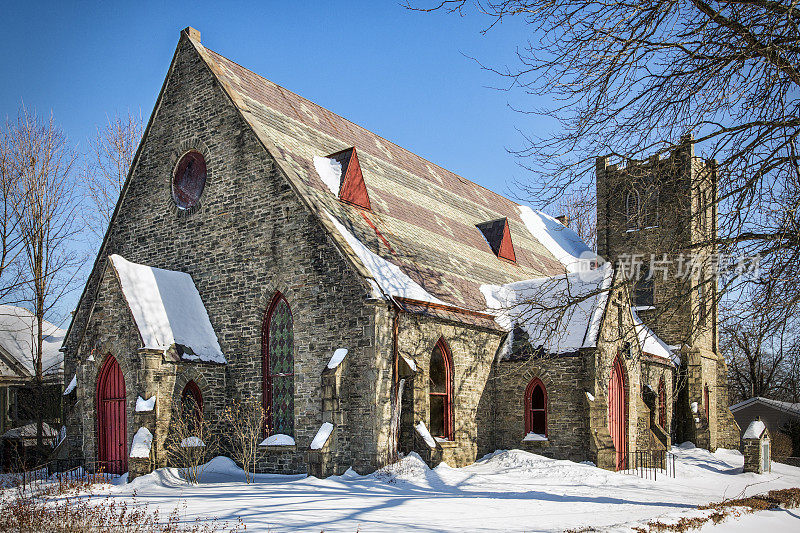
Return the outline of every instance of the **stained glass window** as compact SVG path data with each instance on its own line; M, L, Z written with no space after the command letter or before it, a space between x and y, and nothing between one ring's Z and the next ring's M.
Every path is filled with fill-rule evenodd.
M277 302L273 304L272 309L267 319L267 360L268 376L267 415L271 422L269 429L270 433L274 434L278 433L293 436L294 432L294 396L293 321L288 304L284 298L280 296Z

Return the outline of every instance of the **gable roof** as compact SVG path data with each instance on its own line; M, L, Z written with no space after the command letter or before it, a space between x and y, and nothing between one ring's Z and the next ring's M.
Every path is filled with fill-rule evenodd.
M513 343L513 332L518 327L524 331L532 348L542 348L547 354L563 354L576 352L582 348L596 347L602 321L609 299L609 292L613 279L613 269L610 263L605 263L594 270L515 282L501 286L485 285L481 287L488 306L496 312L498 323L511 332L505 346L509 349Z
M109 259L120 284L124 298L130 310L141 337L143 348L165 351L177 345L177 355L186 360L225 363L225 359L203 303L190 275L186 273L151 267L130 262L119 255L111 254Z
M744 408L748 407L757 403L785 413L800 417L800 403L794 403L786 402L760 397L753 397L730 406L729 408L732 412L736 412Z
M331 218L372 253L402 270L403 274L433 298L454 306L474 310L485 310L485 302L479 289L482 284L503 284L526 279L564 274L565 266L526 226L518 204L438 166L355 124L289 91L206 48L186 31L182 35L191 42L247 122L276 161L303 200L342 245L346 240L331 222ZM338 200L315 167L315 157L325 157L355 146L372 210L366 211ZM486 243L476 224L505 217L513 234L516 264L499 260ZM362 274L374 278L368 267Z
M33 352L36 324L36 320L33 314L25 308L7 305L0 305L0 360L4 373L10 371L14 376L2 376L26 379L34 376ZM58 351L64 339L65 331L47 321L43 321L43 331L42 368L44 376L63 374L63 355Z

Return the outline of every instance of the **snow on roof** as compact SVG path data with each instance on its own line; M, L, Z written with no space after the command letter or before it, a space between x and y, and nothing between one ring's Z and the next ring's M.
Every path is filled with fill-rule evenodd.
M519 206L520 215L530 233L560 262L564 265L566 271L572 273L589 269L588 263L598 258L597 254L571 229L565 226L554 218L540 211L535 211L527 206Z
M764 422L760 420L753 420L749 425L741 438L746 439L759 439L763 434L766 428Z
M134 435L129 456L132 458L149 458L150 454L153 437L152 433L145 427L140 427Z
M310 449L314 450L318 450L322 448L325 444L329 438L334 428L333 424L329 422L324 422L319 429L311 443Z
M330 220L348 243L356 255L371 274L385 295L402 297L439 304L445 303L430 294L402 271L400 267L375 254L362 243L335 218L329 212L325 211Z
M756 402L776 409L785 412L797 415L800 415L800 403L785 402L761 397L753 397L730 406L731 411L735 412Z
M35 339L37 332L37 321L33 314L25 308L7 305L0 305L0 349L19 363L30 375L20 377L31 377L35 374L33 352L36 344ZM43 321L42 371L44 375L55 375L63 372L63 354L59 351L66 331L46 321Z
M436 449L436 441L431 435L423 421L420 421L415 427L416 430L420 435L428 446L432 449Z
M77 375L75 374L65 389L63 393L64 397L65 396L69 394L76 388L77 384Z
M196 360L221 363L226 362L205 308L191 276L186 273L155 268L130 262L115 253L109 257L119 279L122 290L139 331L145 348L160 350L165 350L176 344L189 349L192 353L184 352L181 357L186 360Z
M665 343L650 329L644 324L634 309L631 307L631 312L634 326L642 352L658 357L672 360L673 362L677 362L669 346Z
M316 170L321 179L326 186L334 195L338 197L340 191L342 171L342 166L340 162L334 159L326 157L314 156L313 162Z
M573 352L584 347L595 347L613 276L613 270L610 264L606 263L596 269L546 278L541 278L501 285L486 285L480 286L489 310L497 315L495 321L509 331L518 326L524 330L532 347L542 347L547 353L556 354ZM565 308L567 302L574 302Z
M337 348L334 352L330 360L327 365L327 369L335 369L344 359L348 352L347 348Z
M139 396L137 397L135 409L136 412L146 412L153 411L155 406L156 397L155 395L146 400Z

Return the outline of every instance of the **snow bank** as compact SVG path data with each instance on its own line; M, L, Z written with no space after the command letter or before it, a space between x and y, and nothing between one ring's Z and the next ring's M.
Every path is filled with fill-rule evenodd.
M313 160L315 168L322 181L331 192L337 197L340 191L342 175L342 168L341 163L333 159L325 157L314 156Z
M262 446L291 446L295 445L295 440L291 436L283 434L275 434L270 436L263 440L260 444Z
M431 435L426 426L421 420L415 427L416 430L420 435L428 446L432 449L436 449L436 441Z
M333 424L326 422L322 424L311 443L310 449L315 450L323 449L322 448L325 444L329 438L334 428Z
M182 359L222 363L226 362L205 308L191 276L186 273L155 268L130 262L118 255L114 254L109 257L118 277L123 293L140 333L145 349L166 350L176 344L188 348L192 353L183 353Z
M24 308L8 305L0 305L0 347L20 364L31 377L35 374L33 353L34 349L34 341L38 327L38 321L32 313ZM59 350L63 341L66 331L46 321L42 321L43 331L42 362L42 370L45 375L57 374L63 371L63 355Z
M523 441L531 442L532 441L546 441L549 439L544 435L531 432L526 435L523 439Z
M598 258L597 254L585 243L580 238L573 230L565 226L554 218L540 211L535 211L526 206L519 206L520 215L528 230L557 260L563 264L567 272L572 273L589 271Z
M75 390L75 389L77 385L77 377L75 374L65 389L63 393L64 396L68 395Z
M402 271L400 267L384 259L371 251L353 235L334 217L329 212L325 211L330 220L349 245L365 267L371 274L384 295L401 297L439 304L444 304L441 300L431 295Z
M190 436L182 440L179 446L185 448L200 447L205 447L204 442L198 437L194 436Z
M517 324L524 330L532 347L542 347L547 353L556 354L573 352L583 347L595 347L612 280L613 270L610 264L606 263L592 271L516 282L500 286L494 285L484 285L480 287L490 311L496 315L496 322L510 332ZM564 307L566 302L574 302L568 307Z
M334 351L333 355L327 365L327 369L335 369L344 359L348 352L348 350L344 348L339 348Z
M155 395L146 400L139 396L137 397L135 409L136 412L146 412L153 411L155 406L156 397Z
M642 352L658 357L672 360L677 363L669 346L664 342L649 328L644 324L634 309L630 308L636 333Z
M742 437L744 439L759 439L765 431L766 427L763 421L759 420L755 420L750 423Z
M140 427L134 435L129 456L132 458L149 458L153 437L152 433L145 427Z

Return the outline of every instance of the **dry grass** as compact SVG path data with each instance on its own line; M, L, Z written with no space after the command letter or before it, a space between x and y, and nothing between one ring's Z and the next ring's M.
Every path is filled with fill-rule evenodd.
M92 487L91 481L83 480L66 483L56 484L33 494L9 488L0 494L0 531L13 531L21 533L46 532L59 533L109 533L123 531L127 533L209 533L223 531L235 532L246 529L241 520L232 527L225 523L196 520L188 523L181 519L181 508L177 507L168 515L163 516L157 511L149 512L146 505L137 504L135 494L132 499L119 500L109 497L99 502L86 494Z
M765 494L744 498L730 499L697 507L701 510L711 510L712 512L706 516L690 517L684 517L673 523L666 523L659 521L648 522L647 526L634 528L638 533L683 532L699 528L709 522L717 524L729 517L735 517L760 511L779 508L795 508L800 506L800 488L791 488L787 489L773 490Z

